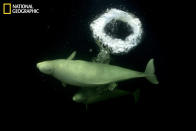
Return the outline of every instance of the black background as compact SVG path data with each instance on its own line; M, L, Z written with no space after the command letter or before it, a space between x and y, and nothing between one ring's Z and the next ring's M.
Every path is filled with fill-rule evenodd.
M63 114L86 112L85 105L74 103L70 98L75 91L63 88L58 81L50 77L42 75L36 68L36 63L45 59L66 58L72 51L76 50L77 54L76 59L81 59L90 61L98 52L97 48L92 37L89 25L91 21L102 13L108 8L117 8L134 13L142 22L144 30L144 35L141 43L133 50L129 54L121 56L112 56L112 63L121 66L141 71L143 71L149 59L153 57L155 60L156 73L160 82L158 86L152 85L145 80L142 80L120 83L120 86L125 87L130 86L141 88L141 98L138 104L135 105L131 96L126 97L96 104L90 105L87 112L105 112L134 114L139 111L141 112L156 111L156 112L169 111L175 106L176 102L170 93L172 84L170 80L172 73L170 73L171 51L173 47L173 41L175 24L172 20L178 18L175 12L177 10L178 4L173 5L170 1L142 0L73 0L65 2L56 0L55 2L27 1L9 1L15 3L33 4L34 8L40 8L40 14L18 14L4 15L1 13L1 18L3 32L1 39L1 53L2 79L3 83L1 88L3 108L10 113L22 113L38 114L36 113L45 114L49 113L54 114L58 113ZM89 52L89 49L93 49L93 53Z

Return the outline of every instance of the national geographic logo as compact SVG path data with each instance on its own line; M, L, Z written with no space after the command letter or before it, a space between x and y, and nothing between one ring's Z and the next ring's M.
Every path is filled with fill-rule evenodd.
M3 14L37 14L39 13L39 9L34 8L32 4L17 4L7 3L3 3Z
M3 3L3 14L11 14L11 3Z

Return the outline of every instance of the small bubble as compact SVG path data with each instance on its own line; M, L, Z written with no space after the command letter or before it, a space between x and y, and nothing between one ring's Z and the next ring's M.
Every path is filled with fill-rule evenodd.
M93 49L89 49L89 52L93 52Z

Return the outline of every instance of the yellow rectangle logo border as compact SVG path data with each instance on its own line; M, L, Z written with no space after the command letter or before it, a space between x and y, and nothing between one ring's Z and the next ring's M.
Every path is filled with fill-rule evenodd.
M3 14L7 14L11 14L11 3L3 3ZM9 12L7 13L5 11L5 6L8 5L9 5Z

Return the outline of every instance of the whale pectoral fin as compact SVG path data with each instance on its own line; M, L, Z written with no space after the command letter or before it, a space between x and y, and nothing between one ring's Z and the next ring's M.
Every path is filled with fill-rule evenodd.
M111 93L113 90L114 92L114 90L117 86L117 84L115 83L111 83L111 84L99 86L96 88L95 87L95 92L96 90L97 94L101 95Z
M74 59L76 55L76 51L75 51L66 59L70 60Z
M68 86L64 83L62 83L62 86L64 87Z
M115 83L110 83L112 84L109 84L108 88L111 92L112 91L117 87L117 84Z
M141 89L136 89L132 94L134 98L135 104L137 104L139 100L141 91L139 90Z

